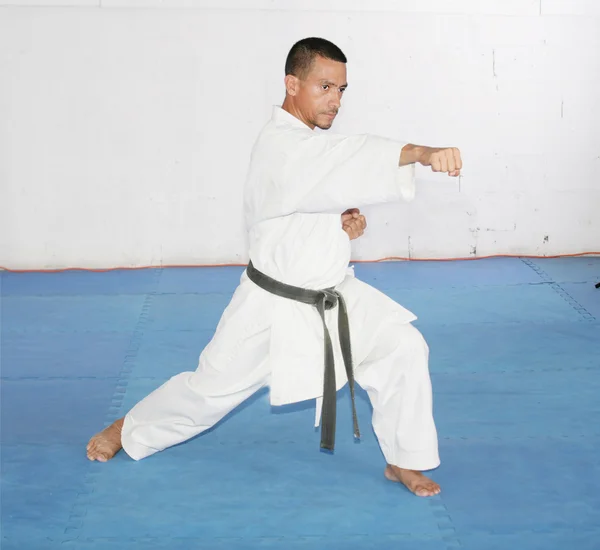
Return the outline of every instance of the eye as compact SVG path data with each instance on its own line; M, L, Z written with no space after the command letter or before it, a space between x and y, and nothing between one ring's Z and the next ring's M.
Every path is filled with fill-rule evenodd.
M340 88L340 93L341 93L343 94L346 90L346 88Z
M329 89L329 85L325 84L323 84L322 87L323 90L327 91Z

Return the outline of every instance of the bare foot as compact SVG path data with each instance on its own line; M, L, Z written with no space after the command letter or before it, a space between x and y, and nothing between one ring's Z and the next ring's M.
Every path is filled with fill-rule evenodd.
M385 477L391 481L403 483L411 492L418 496L433 496L438 494L442 491L439 485L427 477L421 472L413 470L404 469L394 466L388 464L384 472Z
M105 462L113 458L118 451L122 448L121 441L121 434L124 418L121 418L91 438L87 446L87 457L92 461L96 460L101 462Z

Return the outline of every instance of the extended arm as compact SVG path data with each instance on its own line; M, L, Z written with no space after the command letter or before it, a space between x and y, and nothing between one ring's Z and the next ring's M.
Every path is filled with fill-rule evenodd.
M425 166L431 166L434 171L443 171L455 176L460 168L460 154L456 148L434 148L398 142L375 136L362 135L349 137L315 136L300 142L286 162L283 178L285 187L282 198L284 209L288 211L315 212L339 209L343 211L350 205L357 207L366 205L412 199L414 195L414 182L415 164L419 162Z

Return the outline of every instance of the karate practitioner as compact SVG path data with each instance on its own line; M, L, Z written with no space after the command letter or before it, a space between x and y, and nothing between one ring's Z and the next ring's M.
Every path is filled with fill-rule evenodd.
M253 147L245 190L245 215L249 236L251 261L218 325L214 337L200 355L197 371L177 374L135 406L126 416L90 439L86 452L90 460L107 461L122 448L136 461L206 431L262 387L269 386L271 404L276 406L315 398L322 432L321 446L333 450L335 423L335 391L355 381L368 393L373 409L372 424L387 464L383 473L389 480L400 482L419 497L438 494L441 488L421 472L439 466L437 435L432 412L432 392L428 368L428 346L412 323L417 317L382 293L355 278L350 266L351 240L361 235L367 224L358 207L414 198L416 162L456 177L463 166L457 148L430 148L369 135L347 137L314 130L329 130L339 110L346 84L346 57L337 46L321 38L307 38L294 45L287 56L285 81L286 95L282 107L276 107Z

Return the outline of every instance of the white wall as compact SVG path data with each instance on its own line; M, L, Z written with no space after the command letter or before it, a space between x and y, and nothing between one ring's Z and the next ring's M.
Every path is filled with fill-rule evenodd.
M355 245L355 259L374 259L390 256L426 258L500 254L557 254L600 250L600 0L0 0L0 265L11 269L227 263L246 262L246 243L241 214L241 196L251 145L274 105L283 99L283 64L293 42L306 36L323 36L337 43L348 56L349 89L335 130L342 132L370 132L430 145L460 146L466 167L460 181L419 169L419 197L412 203L369 208L369 232Z

